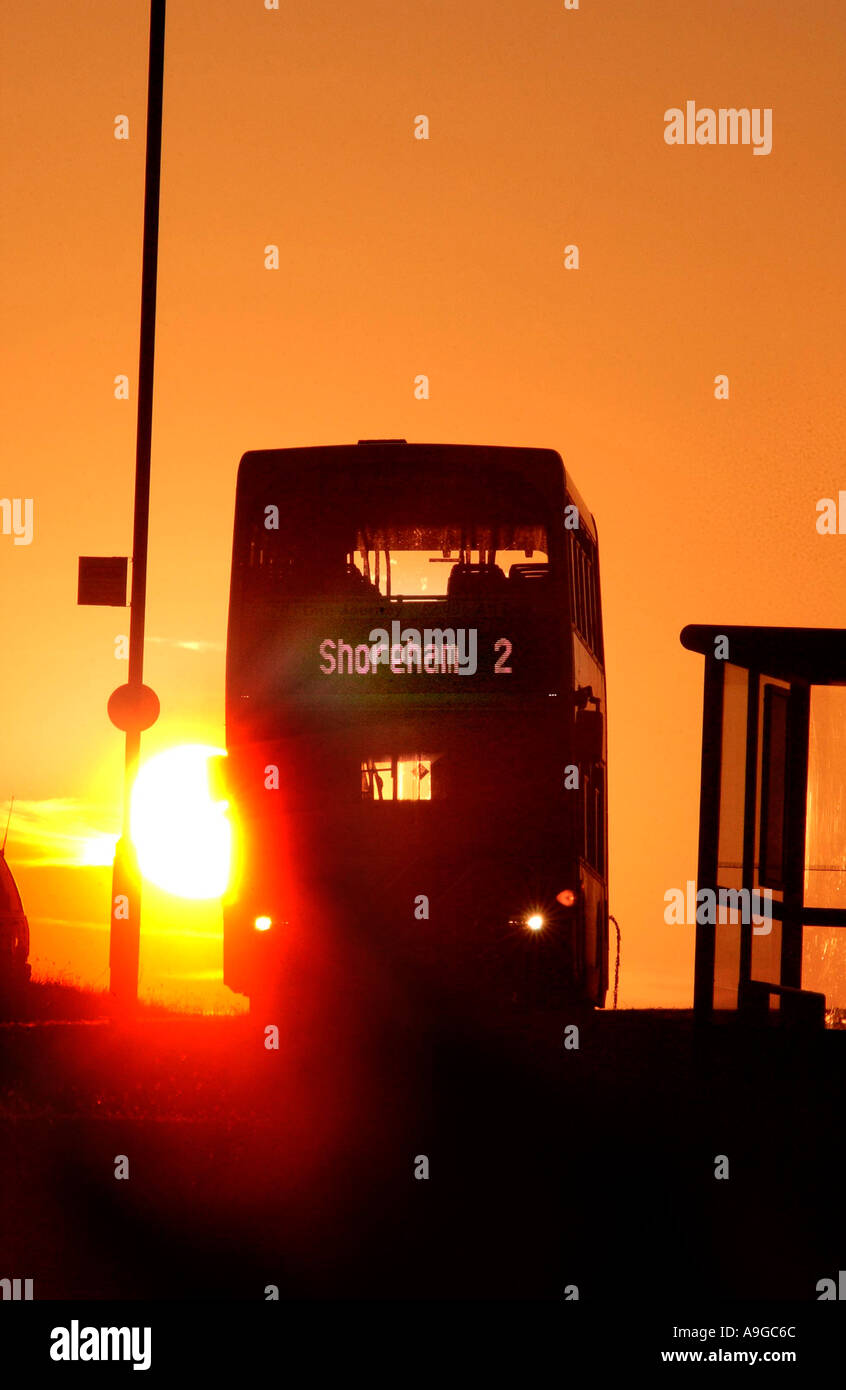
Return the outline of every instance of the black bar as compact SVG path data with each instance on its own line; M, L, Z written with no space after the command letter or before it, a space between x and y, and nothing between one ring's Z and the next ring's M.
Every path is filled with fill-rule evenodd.
M804 907L802 911L802 919L803 925L841 928L846 927L846 909L814 908Z
M83 1326L148 1328L149 1367L138 1382L171 1385L180 1378L215 1385L245 1382L245 1369L262 1365L285 1367L311 1357L332 1380L348 1375L350 1363L373 1363L377 1387L395 1380L395 1361L383 1345L385 1319L389 1316L401 1344L413 1338L418 1381L439 1381L445 1358L471 1359L479 1380L525 1380L527 1370L557 1364L586 1384L598 1381L597 1367L651 1379L667 1365L666 1356L698 1356L723 1371L722 1358L755 1355L755 1371L766 1380L770 1367L762 1358L787 1359L796 1384L827 1384L842 1355L843 1305L823 1302L812 1288L806 1301L662 1301L658 1307L636 1296L609 1301L465 1301L455 1304L433 1298L424 1303L351 1301L327 1304L307 1301L190 1301L190 1290L184 1302L11 1302L4 1310L4 1352L21 1366L25 1379L62 1386L77 1372L80 1383L111 1386L134 1383L131 1361L71 1362L53 1360L50 1349L59 1346L58 1332L76 1320ZM679 1330L703 1329L704 1337L679 1336ZM335 1335L325 1337L329 1318Z

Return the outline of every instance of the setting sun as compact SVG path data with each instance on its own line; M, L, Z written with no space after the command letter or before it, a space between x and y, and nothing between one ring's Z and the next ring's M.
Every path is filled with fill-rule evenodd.
M189 899L215 899L225 891L229 875L231 851L231 827L226 815L228 801L214 799L210 788L209 759L224 755L224 750L208 745L182 745L154 755L140 770L132 792L130 827L142 876L169 893Z

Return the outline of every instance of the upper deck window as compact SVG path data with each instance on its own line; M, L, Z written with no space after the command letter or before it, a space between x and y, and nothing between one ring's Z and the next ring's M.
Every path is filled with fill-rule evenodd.
M596 548L595 543L582 529L568 532L570 539L570 594L572 621L578 633L595 657L601 662L603 658L601 612L599 597Z
M449 525L441 527L393 526L389 528L358 529L355 548L348 558L361 575L381 596L428 599L455 596L497 597L512 592L524 577L514 566L525 568L528 561L539 571L548 571L546 530L542 526L492 525L483 524L466 526Z
M261 522L252 526L246 553L248 589L347 600L361 598L436 600L450 598L506 598L535 592L549 573L547 528L537 523L503 522L451 522L421 525L411 523L328 525L304 524L268 531Z

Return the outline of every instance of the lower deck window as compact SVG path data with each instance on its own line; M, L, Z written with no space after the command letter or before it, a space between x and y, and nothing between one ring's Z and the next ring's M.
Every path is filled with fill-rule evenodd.
M361 763L361 792L363 800L380 802L393 801L428 801L432 799L432 758L416 755L412 757L391 757L367 759Z

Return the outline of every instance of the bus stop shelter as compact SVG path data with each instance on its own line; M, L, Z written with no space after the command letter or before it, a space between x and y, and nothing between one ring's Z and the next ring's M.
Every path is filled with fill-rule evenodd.
M690 625L681 632L682 646L705 657L697 898L708 888L718 903L744 901L746 888L757 915L717 908L715 921L701 922L697 911L695 958L694 1011L700 1022L723 1010L763 1016L777 1011L780 1020L843 1027L846 1015L846 630L830 629Z

